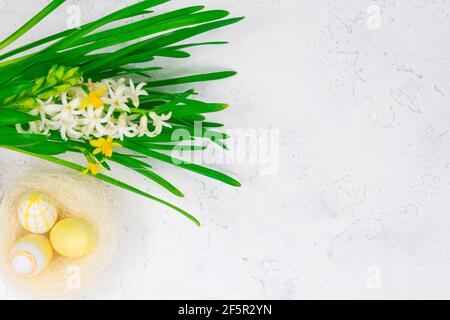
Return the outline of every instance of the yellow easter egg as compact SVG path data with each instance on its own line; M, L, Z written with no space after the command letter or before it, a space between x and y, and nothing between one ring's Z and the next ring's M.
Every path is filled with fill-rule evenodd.
M9 262L11 267L17 274L25 276L33 276L43 271L50 263L53 257L53 250L49 241L45 236L37 234L31 234L21 238L16 242L11 251L9 257Z
M50 233L50 240L53 247L60 255L71 258L77 258L85 256L92 250L95 245L96 237L96 233L92 225L84 219L76 218L66 218L56 223Z
M33 233L43 234L49 232L57 220L57 210L52 200L46 194L35 192L30 192L23 195L19 202L18 210L17 212L19 220L25 229Z

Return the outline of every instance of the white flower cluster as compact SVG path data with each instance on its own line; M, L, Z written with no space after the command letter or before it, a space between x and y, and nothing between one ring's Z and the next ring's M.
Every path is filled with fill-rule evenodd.
M154 112L146 112L137 109L140 103L139 98L148 94L143 88L146 83L141 83L136 86L130 78L129 86L124 78L117 80L108 79L98 82L81 83L57 97L53 97L46 101L38 100L39 106L30 111L29 114L40 117L40 119L30 123L25 130L21 124L16 125L17 131L21 133L32 133L47 134L51 131L59 131L63 140L84 138L86 139L108 137L122 140L126 137L140 137L144 136L155 137L162 132L163 127L171 127L165 122L170 119L172 114L159 115ZM149 131L149 117L154 130Z

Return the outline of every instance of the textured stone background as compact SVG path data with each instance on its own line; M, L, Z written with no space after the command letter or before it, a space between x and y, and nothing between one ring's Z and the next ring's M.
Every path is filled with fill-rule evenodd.
M236 15L248 16L243 23L198 38L213 40L231 40L230 46L195 49L191 60L172 63L170 72L189 71L198 66L202 70L234 68L241 73L235 78L196 87L207 100L230 102L232 107L216 118L224 120L229 128L278 129L280 133L279 170L273 175L262 174L262 165L240 165L218 166L242 180L244 186L239 190L165 166L157 167L187 193L186 200L173 199L152 184L120 168L115 169L116 174L149 191L175 201L198 215L204 225L200 230L167 209L130 194L110 189L123 219L119 257L101 283L87 294L86 298L147 298L156 299L231 298L283 299L302 298L450 298L450 88L450 46L448 41L450 1L442 0L429 1L239 0L208 0L209 8L228 8ZM42 0L2 0L0 6L2 38L49 1ZM1 183L30 166L41 162L0 150ZM85 0L81 3L83 23L132 1L99 1ZM26 40L64 29L67 19L66 6L79 2L73 0L29 34ZM0 285L0 298L23 297L12 288ZM374 5L381 9L381 25L372 25L373 11L367 9ZM201 3L196 0L176 0L164 8Z

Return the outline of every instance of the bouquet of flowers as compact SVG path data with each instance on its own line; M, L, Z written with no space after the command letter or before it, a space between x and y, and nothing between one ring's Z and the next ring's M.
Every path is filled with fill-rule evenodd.
M216 130L223 124L206 121L205 114L220 111L226 108L227 104L206 102L195 99L196 92L192 90L177 92L162 90L167 86L221 79L236 74L230 71L191 75L154 81L152 73L163 68L154 62L156 57L185 58L191 56L184 50L196 46L223 44L226 42L187 43L183 41L200 34L238 22L243 18L227 18L229 12L221 10L205 11L203 6L193 6L155 15L150 9L171 0L143 0L108 15L98 20L41 39L9 51L5 49L62 4L66 0L53 0L50 4L0 44L0 147L45 160L77 171L167 205L184 215L199 226L199 222L194 216L174 205L105 174L110 169L110 163L116 163L148 178L177 196L184 196L181 191L154 171L148 160L156 160L168 163L235 186L240 186L239 182L231 177L203 166L175 158L171 152L179 142L176 130L187 132L190 144L182 146L184 151L200 152L206 148L201 142L206 137L224 148L227 135ZM81 164L66 160L60 156L67 153L79 153L85 160ZM196 124L201 124L201 130L196 130ZM120 21L127 23L117 26ZM133 23L128 18L135 18Z

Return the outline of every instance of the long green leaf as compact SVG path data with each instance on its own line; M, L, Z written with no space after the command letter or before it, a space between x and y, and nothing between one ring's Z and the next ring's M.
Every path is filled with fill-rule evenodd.
M0 102L6 99L7 98L14 96L30 88L34 85L34 83L30 81L21 81L19 82L15 81L10 83L9 83L0 87ZM1 104L0 107L2 107Z
M60 143L57 143L49 141L43 141L39 143L38 144L27 147L23 147L24 150L34 153L46 155L57 155L65 153L67 150L64 144Z
M184 194L177 188L169 182L157 174L145 168L146 163L139 160L128 157L122 155L114 154L111 159L112 161L120 164L127 167L136 172L146 177L155 182L169 191L175 195L180 197L184 197Z
M227 104L214 103L194 102L196 103L191 103L188 105L174 109L172 115L175 117L181 117L194 114L207 113L212 113L221 111L229 107L228 106Z
M176 78L161 80L148 82L148 86L153 87L159 87L171 85L174 85L190 83L208 81L217 80L227 78L236 75L236 72L230 71L225 71L223 72L219 72L203 74L194 75Z
M85 36L76 42L75 45L80 45L107 39L117 41L111 37L115 38L119 35L124 35L143 30L147 30L149 36L154 30L148 28L165 21L170 20L177 18L175 21L179 20L179 17L191 14L198 11L202 10L205 6L192 6L151 17L146 19L103 31ZM161 27L157 28L161 30Z
M19 38L38 23L58 7L66 1L64 0L53 0L49 5L42 10L26 23L16 31L0 43L0 50L4 49Z
M56 51L60 50L65 49L75 43L84 36L101 27L117 20L121 20L124 16L128 16L132 13L144 13L146 9L147 9L167 2L171 0L145 0L138 3L129 6L108 15L96 21L89 24L70 35L57 42L49 47L45 52L52 51Z
M29 50L56 40L63 38L76 32L79 28L75 28L60 32L44 38L35 41L24 45L8 52L0 55L0 60L3 60ZM135 12L133 11L128 14L121 17L123 19L117 19L117 21L124 19L131 18L142 14L142 12ZM80 28L85 28L91 23L80 26ZM17 59L10 61L12 62L17 61L22 59ZM31 54L26 56L28 58L35 54ZM79 44L77 42L75 45ZM147 13L151 13L150 11ZM83 39L87 37L81 38Z
M9 132L11 133L0 132L0 145L4 146L23 147L27 147L36 145L46 140L46 138L44 135L32 134L24 134Z
M214 170L195 164L179 159L174 158L165 154L160 153L149 149L144 146L132 142L128 142L124 141L123 146L129 149L142 154L156 159L179 167L188 170L195 172L200 174L236 187L240 187L241 185L238 181L224 174Z
M84 71L88 74L98 71L103 67L108 66L113 62L118 60L147 47L155 50L181 41L202 33L232 24L242 20L242 18L233 18L229 19L226 19L203 24L198 26L177 30L170 33L161 35L126 47L108 55L106 58L99 61L95 61L88 64L84 67ZM122 64L127 64L130 62L125 62Z
M11 125L27 123L37 120L37 117L18 111L7 109L0 109L0 125Z
M219 19L229 13L225 11L210 11L190 14L203 8L199 6L183 9L148 18L140 21L104 31L83 37L69 46L64 47L67 49L72 46L77 46L72 50L66 50L63 55L68 57L84 55L91 52L113 46L118 44L123 43L153 34L176 28ZM53 56L47 56L48 59L53 59Z
M180 146L172 144L147 143L143 142L141 144L150 149L154 150L158 150L173 151L175 148L180 149ZM203 151L207 149L207 147L206 146L188 145L183 145L181 152L182 151Z

